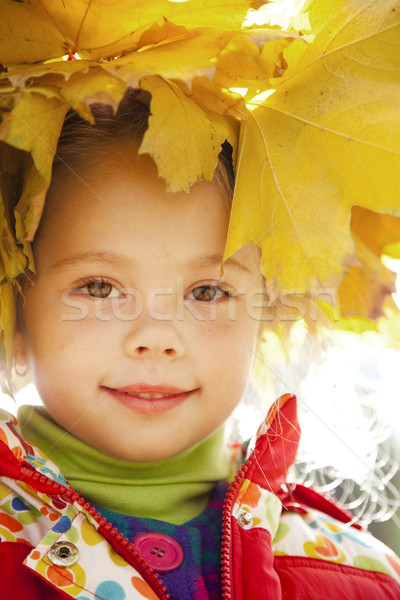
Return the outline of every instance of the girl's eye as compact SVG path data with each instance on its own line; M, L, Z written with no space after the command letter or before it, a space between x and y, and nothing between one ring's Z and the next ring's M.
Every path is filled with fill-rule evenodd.
M113 287L110 283L98 281L94 281L86 286L89 294L90 295L97 298L104 298L109 297L112 291Z
M228 291L223 289L216 285L205 285L194 288L191 292L195 300L203 302L207 302L215 300L225 297L231 297Z
M120 293L112 284L106 281L100 280L92 280L83 283L80 287L80 289L87 293L90 296L94 298L105 299L105 298L118 297Z

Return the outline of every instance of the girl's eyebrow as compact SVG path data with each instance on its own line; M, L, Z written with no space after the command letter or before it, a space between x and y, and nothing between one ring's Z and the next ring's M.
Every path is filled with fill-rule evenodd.
M50 266L48 270L59 271L67 267L78 265L87 262L95 262L115 268L125 268L132 264L132 260L126 258L122 255L107 251L101 252L88 252L77 254L55 262Z
M48 271L60 271L66 268L76 266L86 262L94 262L114 268L127 268L135 262L132 257L127 257L110 251L96 252L88 252L77 254L55 262L49 267ZM234 267L247 273L251 273L250 269L242 263L232 257L228 258L223 264L222 259L222 255L202 255L188 261L186 265L190 267L205 267L209 266Z
M228 258L224 263L222 255L203 255L195 258L194 260L190 261L190 265L197 266L220 266L221 268L230 267L235 267L247 273L251 273L250 269L242 263L232 257Z

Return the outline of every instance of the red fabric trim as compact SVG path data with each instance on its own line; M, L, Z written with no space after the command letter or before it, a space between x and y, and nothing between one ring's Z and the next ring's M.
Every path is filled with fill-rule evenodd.
M400 586L392 577L380 572L366 570L313 558L282 556L275 556L274 567L279 576L281 582L285 600L296 600L303 598L311 600L400 600Z
M20 479L22 476L20 463L14 455L8 446L5 442L0 440L0 474L14 479Z
M288 503L294 502L304 506L318 510L330 516L343 523L349 523L355 517L349 512L341 507L332 500L322 495L311 488L296 483L294 484L287 484L287 492L282 490L277 494L281 501L284 507ZM357 523L353 523L351 526L357 528L355 529L364 530L363 526ZM290 506L287 507L290 511Z
M45 493L49 495L58 495L62 486L45 475L41 475L38 471L27 462L23 460L18 460L5 442L0 439L0 475L19 481L22 481L33 489L37 491ZM31 477L30 473L35 474L35 478ZM64 491L66 488L64 485Z
M0 594L1 600L21 600L25 598L31 600L63 600L69 596L56 589L47 581L24 565L23 562L32 549L32 547L22 543L16 542L0 542Z
M297 401L295 395L285 394L279 398L270 410L267 419L269 427L266 433L258 437L255 448L258 455L246 477L267 490L277 493L285 482L288 468L292 465L295 459L300 438L300 428L297 415Z

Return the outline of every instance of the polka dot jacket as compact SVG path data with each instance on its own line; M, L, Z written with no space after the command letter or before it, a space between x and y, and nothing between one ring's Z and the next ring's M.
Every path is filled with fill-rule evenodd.
M400 562L393 552L351 521L351 516L327 498L306 487L286 482L287 470L294 460L300 436L296 413L296 397L286 394L275 403L247 451L247 455L226 493L221 516L222 538L220 574L221 598L233 600L400 600ZM0 599L60 600L65 597L80 600L150 600L180 598L165 583L165 569L179 569L184 562L184 553L178 541L171 536L148 532L130 539L115 527L66 482L57 466L20 436L15 418L0 411Z

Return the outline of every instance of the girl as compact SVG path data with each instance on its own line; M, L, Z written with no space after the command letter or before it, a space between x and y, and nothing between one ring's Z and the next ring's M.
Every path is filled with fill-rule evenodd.
M50 192L34 245L36 273L21 283L25 300L19 308L14 358L19 370L28 364L45 408L22 407L18 422L3 412L1 436L0 590L2 600L26 597L37 600L63 598L118 600L127 599L244 599L400 599L399 564L393 553L362 530L345 511L312 490L286 481L287 470L295 458L299 436L295 397L287 395L277 401L262 424L232 484L228 485L229 461L223 445L223 425L242 397L257 349L265 311L259 304L263 283L259 268L259 250L247 245L222 265L229 215L232 180L228 146L224 145L213 182L198 182L188 194L167 194L150 157L137 153L149 109L131 93L124 98L115 117L102 108L94 108L97 123L93 127L75 115L68 115L59 143Z

